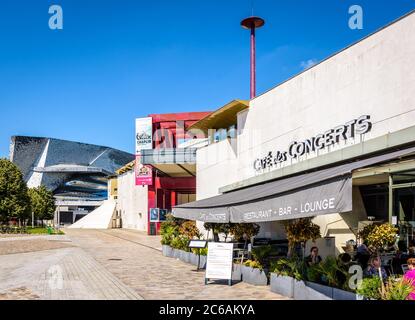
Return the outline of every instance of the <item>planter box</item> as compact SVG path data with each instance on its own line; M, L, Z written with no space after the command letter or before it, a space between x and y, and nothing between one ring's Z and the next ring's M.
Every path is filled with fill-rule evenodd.
M321 284L306 281L305 284L311 295L316 297L317 298L312 300L325 300L329 299L331 300L333 296L333 287L326 286ZM322 299L319 298L321 297Z
M330 289L320 288L325 286L320 285L313 283L312 283L311 287L309 282L307 283L303 281L300 281L294 280L294 299L297 300L331 300L331 297L330 297L326 295L319 291L322 291L326 293L327 293L327 289L329 292L332 288L328 287L326 287Z
M167 245L162 245L162 252L163 256L170 257L174 256L173 255L173 250L175 250L171 247Z
M179 255L179 259L183 262L188 263L190 263L190 254L192 253L181 250L178 250L180 251Z
M176 249L173 248L172 251L172 258L179 259L180 255L180 250Z
M242 281L253 285L264 286L268 285L268 279L265 273L259 269L255 268L247 267L242 265L241 267L242 275Z
M192 253L193 252L188 252L181 250L175 249L167 245L162 245L162 252L163 256L174 258L174 259L178 259L183 262L192 264L196 266L197 266L198 260L198 256ZM200 263L199 268L203 269L206 268L206 264L207 258L206 256L200 256Z
M359 300L359 298L356 293L351 292L335 288L333 288L333 300Z
M198 255L191 253L190 254L190 259L189 263L196 266L197 268L198 262L199 262L199 267L200 269L204 269L206 266L206 256L200 256L200 262L198 260Z
M270 282L270 287L271 291L297 300L359 300L359 296L354 293L316 283L305 281L298 281L291 277L285 276L278 276L274 273L271 273Z
M235 264L234 262L232 270L232 280L235 281L242 281L242 272L241 265L239 264Z
M280 294L286 297L293 298L294 296L294 278L287 276L279 276L275 273L271 273L270 280L270 288L272 292Z

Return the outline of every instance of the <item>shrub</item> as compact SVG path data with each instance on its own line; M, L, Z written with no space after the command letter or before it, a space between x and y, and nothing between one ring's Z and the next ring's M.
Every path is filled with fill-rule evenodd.
M263 270L263 266L261 265L259 261L249 260L248 260L244 262L244 265L248 267L255 268L262 270Z
M382 284L381 282L382 280L378 277L369 277L363 279L360 287L356 289L356 293L365 297L371 299L379 300L381 297L381 288Z
M406 300L414 288L413 285L413 281L408 280L408 279L401 278L395 279L397 278L390 277L387 282L385 286L385 289L383 293L381 293L381 299L384 300Z
M176 249L181 250L188 252L190 252L190 248L188 246L189 238L186 237L182 235L178 235L172 239L170 244L171 246L172 247Z
M272 246L270 245L266 245L268 246L260 246L252 249L252 254L253 260L257 261L260 265L265 266L268 264L268 258L270 254L272 251Z
M321 237L320 231L320 227L311 221L312 218L302 218L296 219L285 223L285 229L287 236L289 251L289 255L292 255L294 249L297 244L304 244L309 240L314 240Z
M202 256L207 256L208 250L207 246L206 248L199 248L201 249L193 248L191 249L192 253L197 254L195 255L200 254Z
M289 276L295 278L296 280L300 280L304 279L305 269L305 264L303 260L296 256L289 258L283 258L276 261L271 264L271 271L277 274L278 275L285 276Z
M366 241L368 236L373 230L376 226L375 224L368 224L370 225L366 225L363 229L358 232L358 237L363 240L364 243Z
M182 223L179 228L179 233L190 239L191 239L195 238L200 239L201 235L199 230L196 225L196 222L194 221L190 221L190 220Z
M230 232L233 236L236 241L245 240L245 241L250 239L255 236L259 233L260 227L258 224L254 223L240 223L236 224L232 224L230 228Z
M398 230L397 228L393 227L394 226L388 223L386 223L379 226L375 226L371 232L367 235L367 241L369 245L374 247L378 250L388 245L392 244L396 241L396 237Z
M338 263L335 257L329 256L320 263L314 266L316 272L320 273L322 281L332 287L338 287L338 288L342 287L342 282L339 278L339 274L343 274L347 278L347 273L343 269L339 267Z

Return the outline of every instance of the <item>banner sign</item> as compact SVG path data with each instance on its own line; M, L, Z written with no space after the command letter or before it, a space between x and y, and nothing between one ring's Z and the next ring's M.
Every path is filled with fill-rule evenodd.
M228 280L231 284L232 275L233 253L233 243L228 243L208 242L208 251L206 269L205 282L210 279L223 279Z
M159 212L159 219L160 223L162 221L166 221L167 211L167 209L160 209Z
M142 149L143 150L152 149L152 141L153 143L152 136L152 117L148 117L144 118L137 118L136 121L136 134L135 138L136 142L135 144L136 148L136 155L140 154Z
M135 182L136 186L152 185L153 178L152 173L152 167L149 165L145 165L141 164L141 156L137 154L135 164Z
M334 179L330 181L325 181L314 186L297 190L277 197L260 200L255 202L236 205L230 207L230 221L237 223L246 223L253 222L274 221L310 217L314 217L318 215L336 213L352 212L352 176L346 178Z
M159 222L159 208L150 208L150 222Z

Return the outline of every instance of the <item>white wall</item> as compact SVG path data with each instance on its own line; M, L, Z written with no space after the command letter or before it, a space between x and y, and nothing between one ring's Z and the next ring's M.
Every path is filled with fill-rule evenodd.
M198 200L218 194L218 188L264 173L255 171L253 165L255 159L265 157L269 151L286 151L290 143L295 140L302 141L364 115L370 115L373 126L371 131L366 134L319 151L320 155L358 143L364 144L368 140L415 125L415 58L415 13L349 48L252 100L249 108L238 115L238 135L237 148L233 148L235 155L229 152L229 143L225 141L199 149L197 153ZM287 166L305 159L318 156L316 151L297 160L288 160L282 166Z
M123 228L135 229L143 231L147 231L148 225L148 186L135 186L135 176L134 171L130 171L118 177L118 189L117 210L121 212L122 224Z
M415 125L415 36L415 13L349 48L281 85L252 100L238 145L238 166L240 178L245 179L257 174L253 168L253 160L266 156L269 151L286 150L292 141L306 139L366 114L371 116L373 127L371 131L362 137L362 142ZM334 148L323 150L320 154L360 142L360 138L355 141L342 142ZM309 158L318 155L314 152ZM291 165L288 160L284 165ZM300 161L305 159L305 155Z
M253 164L256 158L265 157L269 151L286 151L290 143L295 140L302 141L364 115L370 115L373 126L370 132L353 140L343 141L339 144L318 152L323 154L357 143L363 144L368 140L415 125L415 14L412 14L297 76L252 100L249 109L238 114L238 133L237 148L231 146L227 140L197 150L197 200L219 195L219 188L254 176L264 172L255 172ZM354 211L347 216L338 214L316 217L315 222L320 225L322 232L329 230L323 236L336 235L336 249L340 252L342 246L354 235L346 229L356 227L359 220L366 219L359 192L353 191ZM280 230L269 223L261 232L261 236L271 232L272 237L279 237ZM319 155L315 153L299 158L299 161ZM288 160L283 166L294 164L297 160Z

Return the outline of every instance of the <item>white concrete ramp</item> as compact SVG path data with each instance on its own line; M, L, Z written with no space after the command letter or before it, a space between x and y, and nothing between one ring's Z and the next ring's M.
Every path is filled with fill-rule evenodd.
M107 229L111 228L112 218L115 210L116 204L115 200L105 200L103 204L98 208L76 222L67 228L80 229Z

